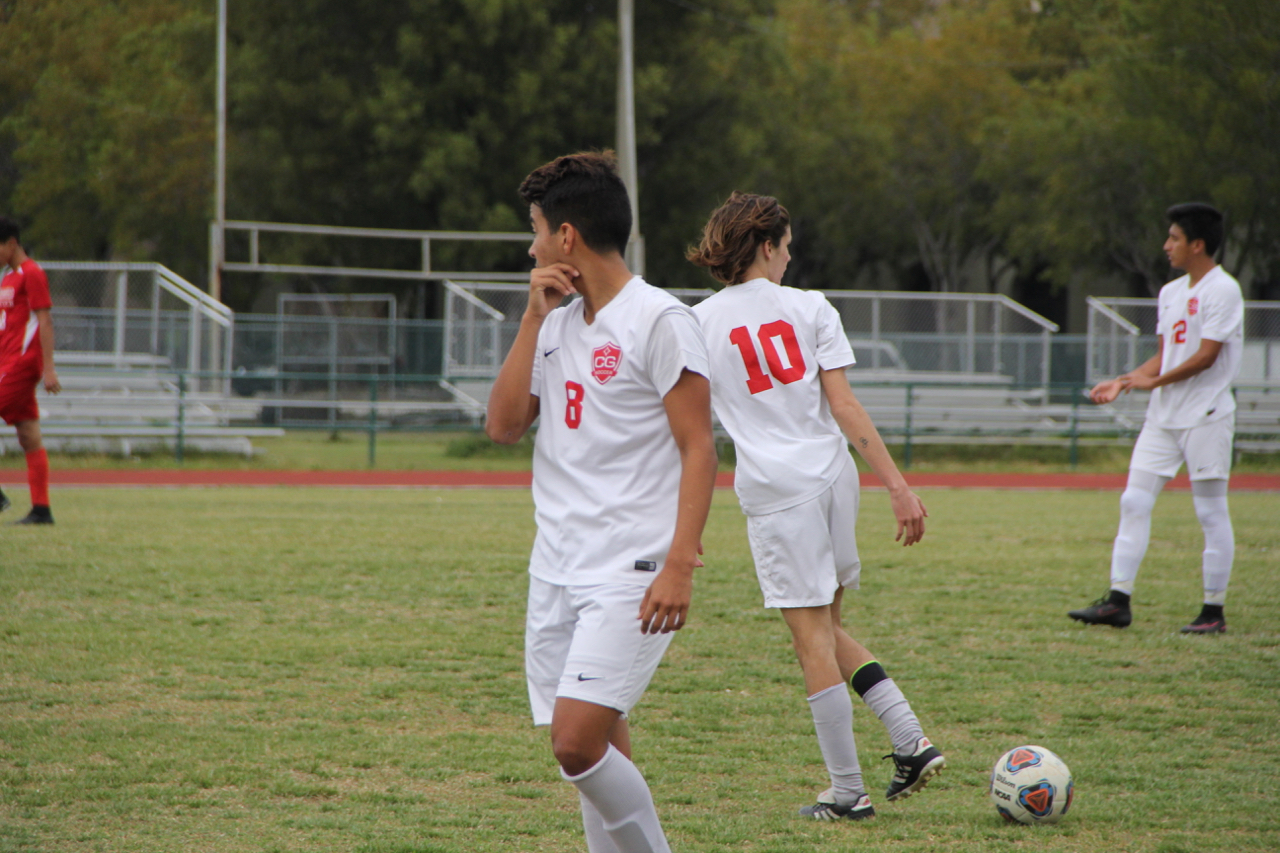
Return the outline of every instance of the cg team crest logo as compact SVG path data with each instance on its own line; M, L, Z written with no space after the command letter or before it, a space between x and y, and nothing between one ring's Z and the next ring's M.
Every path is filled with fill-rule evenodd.
M1198 312L1198 297L1193 296L1188 300L1187 307L1188 316L1195 316Z
M617 345L611 342L596 348L592 352L592 376L602 385L606 383L616 375L622 359L622 349Z

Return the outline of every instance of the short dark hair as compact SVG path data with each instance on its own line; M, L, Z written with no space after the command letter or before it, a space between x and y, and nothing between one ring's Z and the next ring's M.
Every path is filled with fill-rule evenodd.
M20 243L21 235L21 229L18 223L14 220L8 217L0 216L0 243L7 242L10 238L17 239Z
M1170 222L1179 226L1189 242L1200 240L1204 241L1206 255L1211 257L1215 256L1224 239L1224 218L1222 213L1209 204L1196 202L1173 205L1165 213Z
M585 152L562 156L534 170L522 182L518 192L525 203L538 205L550 228L554 230L567 222L575 227L588 247L598 253L614 250L624 255L631 234L632 216L629 195L619 173L616 159L612 151L601 152Z
M730 285L741 283L747 271L755 261L757 248L766 241L778 247L790 224L789 212L774 197L736 192L712 213L705 227L700 245L687 251L686 258L696 265L706 267L715 278Z

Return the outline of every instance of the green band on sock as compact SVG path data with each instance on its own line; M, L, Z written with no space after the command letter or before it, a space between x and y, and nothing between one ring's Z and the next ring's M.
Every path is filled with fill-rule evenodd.
M879 683L888 679L886 672L877 661L872 660L858 668L850 679L850 685L860 697L865 696L866 692Z

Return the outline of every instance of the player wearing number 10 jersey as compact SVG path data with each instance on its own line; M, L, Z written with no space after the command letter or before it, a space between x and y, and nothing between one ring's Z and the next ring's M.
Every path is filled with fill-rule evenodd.
M780 286L790 258L789 213L772 197L736 193L710 217L700 245L688 257L728 286L693 308L708 340L714 410L734 441L737 458L735 488L748 521L749 540L766 607L781 609L799 659L818 740L832 785L800 814L817 819L862 819L875 815L861 775L852 729L853 708L846 680L885 724L893 744L896 771L885 796L893 801L921 789L946 763L927 738L903 694L872 655L842 628L840 608L843 590L858 588L860 567L854 532L859 499L858 475L846 442L846 436L889 489L900 541L909 546L923 537L925 509L919 498L910 491L866 413L852 393L844 372L855 360L837 312L822 294Z
M533 488L538 531L531 559L525 654L527 681L535 725L551 725L552 748L564 777L577 788L590 853L662 853L669 850L647 783L632 760L627 715L644 691L673 635L685 622L716 470L705 341L691 312L677 300L630 273L622 257L631 229L630 202L611 155L577 154L558 159L530 173L521 188L534 228L529 299L518 333L491 392L485 431L497 442L519 441L537 417Z

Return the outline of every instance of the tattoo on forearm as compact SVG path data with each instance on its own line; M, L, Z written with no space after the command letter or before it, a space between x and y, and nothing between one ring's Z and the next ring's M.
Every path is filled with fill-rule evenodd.
M862 437L859 440L860 446L865 449L869 446L868 438Z

